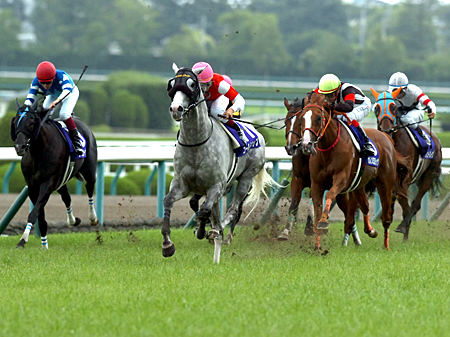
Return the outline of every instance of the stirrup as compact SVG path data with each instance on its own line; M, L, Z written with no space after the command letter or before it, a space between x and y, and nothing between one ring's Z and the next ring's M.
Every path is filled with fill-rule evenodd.
M368 143L370 144L364 144L364 145L360 152L361 155L369 157L370 156L375 156L375 152L373 147L372 144Z
M244 145L245 146L247 145L247 141L241 129L239 132L238 130L238 134L240 138Z

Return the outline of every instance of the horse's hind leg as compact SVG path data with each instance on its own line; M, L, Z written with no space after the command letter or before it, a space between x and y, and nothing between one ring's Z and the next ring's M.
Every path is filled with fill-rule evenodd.
M364 188L362 188L354 192L352 192L359 205L360 209L363 214L364 227L364 231L368 236L372 238L377 238L378 234L377 230L372 227L369 220L369 201Z
M69 193L67 185L63 185L57 192L60 194L63 201L66 207L67 215L67 222L68 224L73 226L77 226L81 223L81 219L74 216L71 201L70 193Z
M98 224L99 222L95 209L94 204L94 197L93 199L95 185L96 181L96 169L97 161L90 157L85 161L79 172L86 183L85 184L86 189L88 197L89 207L89 212L88 217L91 225L94 226Z
M354 201L351 203L352 207L349 206L349 201L346 194L340 194L336 196L336 201L338 206L345 215L344 236L342 243L343 246L347 246L350 235L352 235L355 245L360 246L361 243L355 222L355 214L358 204Z

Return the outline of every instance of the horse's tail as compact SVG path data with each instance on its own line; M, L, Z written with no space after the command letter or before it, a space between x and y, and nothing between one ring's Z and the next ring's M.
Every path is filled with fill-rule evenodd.
M394 193L398 195L402 195L403 197L407 197L407 192L409 187L407 183L405 181L406 177L411 173L409 159L406 157L401 155L398 151L394 149L396 159L397 163L396 171L397 173L397 178L396 185L394 189Z
M435 196L441 189L446 189L440 179L440 176L442 172L440 165L437 170L433 171L433 177L432 184L430 189L431 191L431 195Z
M252 182L252 187L244 202L244 205L254 203L253 207L247 216L253 211L259 200L261 192L267 197L265 190L266 187L277 188L285 188L285 187L277 183L267 172L264 166L254 178Z

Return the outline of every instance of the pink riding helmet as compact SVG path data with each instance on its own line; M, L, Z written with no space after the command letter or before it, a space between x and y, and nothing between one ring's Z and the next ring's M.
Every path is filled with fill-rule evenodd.
M211 81L213 77L213 70L210 64L209 64L205 62L197 62L192 68L192 70L199 69L197 68L202 68L206 66L206 68L197 76L200 82L203 83L207 83Z
M232 81L230 77L224 74L223 76L222 74L222 76L227 83L231 86L232 86Z

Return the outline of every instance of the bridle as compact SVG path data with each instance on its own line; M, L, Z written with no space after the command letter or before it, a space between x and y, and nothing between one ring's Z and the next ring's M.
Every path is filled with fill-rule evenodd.
M169 80L167 88L168 94L172 101L177 91L183 92L189 99L190 104L186 107L183 107L183 111L181 117L185 116L193 109L209 98L210 94L204 96L204 98L200 100L200 92L201 88L197 76L191 69L187 68L180 68L175 77ZM204 140L198 143L194 144L184 144L180 142L177 134L178 145L185 147L193 147L200 146L206 143L211 137L213 133L213 127L214 123L211 119L211 116L209 116L211 125L211 129L208 137ZM187 79L191 79L194 83L194 90L190 89L187 83Z

